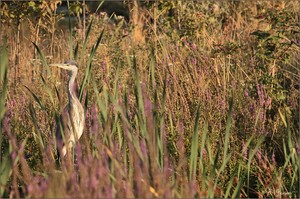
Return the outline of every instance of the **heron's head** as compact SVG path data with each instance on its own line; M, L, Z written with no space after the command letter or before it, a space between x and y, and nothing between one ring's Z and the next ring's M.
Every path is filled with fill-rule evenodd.
M70 74L69 85L70 90L76 93L77 96L78 91L77 93L78 89L77 87L76 78L75 80L77 74L78 68L78 66L76 62L72 60L68 61L64 61L66 62L63 64L52 64L49 66L55 66L69 71Z
M49 66L54 66L59 67L63 69L67 70L71 72L76 72L77 74L78 69L78 65L75 61L71 60L67 61L66 60L64 64L52 64Z

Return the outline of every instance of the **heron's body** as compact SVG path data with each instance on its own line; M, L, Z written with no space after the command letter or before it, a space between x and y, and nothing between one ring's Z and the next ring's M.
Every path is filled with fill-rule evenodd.
M66 62L65 64L53 65L70 71L70 77L68 85L68 94L69 102L67 106L63 110L61 114L59 123L57 124L56 135L57 144L60 152L60 156L64 157L67 153L68 149L72 148L75 143L82 135L85 123L84 110L78 98L77 89L77 85L75 80L77 75L77 71L78 71L76 62Z

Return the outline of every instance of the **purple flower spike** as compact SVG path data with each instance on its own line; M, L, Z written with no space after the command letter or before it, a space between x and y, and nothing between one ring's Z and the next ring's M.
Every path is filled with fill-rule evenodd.
M247 88L244 93L245 97L248 97L249 95Z
M192 50L195 51L196 50L196 46L195 43L191 43L191 45L190 45Z
M225 110L226 108L226 104L224 98L221 102L221 106L222 110Z
M299 157L300 155L300 148L297 142L296 144L296 151L298 155Z

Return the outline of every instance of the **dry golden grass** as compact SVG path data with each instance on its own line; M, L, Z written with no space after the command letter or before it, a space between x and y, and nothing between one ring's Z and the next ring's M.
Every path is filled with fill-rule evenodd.
M194 197L197 191L198 196L209 196L209 189L214 191L216 197L225 197L227 184L234 174L235 165L240 164L243 172L247 173L247 157L240 163L242 144L255 134L255 143L262 134L269 140L262 143L261 149L269 159L255 159L251 165L251 175L256 175L259 185L251 186L257 196L281 197L277 189L287 190L291 181L286 170L281 172L271 164L271 152L275 153L277 164L282 166L285 161L282 140L286 138L286 121L290 124L294 144L296 143L297 123L297 112L299 105L297 86L299 79L299 46L290 43L299 39L298 19L296 14L299 9L299 1L246 1L240 2L206 1L196 4L189 2L163 2L163 7L140 8L135 0L132 5L131 22L108 23L106 14L90 15L87 25L95 18L88 40L86 53L81 55L85 33L82 26L74 26L72 37L73 50L78 43L79 55L78 59L79 67L78 82L82 82L91 50L103 30L104 36L93 60L91 75L95 78L86 84L83 100L88 95L88 114L94 105L99 116L102 108L97 106L97 97L104 101L108 92L113 97L116 91L120 96L115 99L124 100L126 91L128 99L128 112L134 116L130 120L130 132L140 139L141 130L137 127L138 122L135 90L136 86L136 77L131 58L136 57L144 103L150 109L153 104L157 105L157 115L163 115L164 122L162 126L150 126L153 122L152 112L147 113L147 130L154 141L156 128L161 128L166 134L165 148L174 160L174 183L159 175L169 173L153 166L153 176L158 177L152 180L150 174L141 172L147 170L148 165L124 177L119 173L112 173L123 179L116 186L121 197L161 197L165 196L180 197ZM47 75L45 67L32 42L36 43L44 54L48 64L64 62L70 58L69 26L62 24L64 19L49 12L46 16L36 20L24 18L18 26L11 21L1 24L0 41L7 39L9 51L9 78L7 102L18 113L24 111L23 115L15 115L12 126L16 128L16 134L19 141L23 140L28 134L33 141L34 127L29 110L31 103L35 107L40 129L47 144L51 142L54 129L53 115L67 102L66 89L67 73L58 69L51 69L51 75ZM215 157L219 147L223 147L230 98L234 103L229 149L232 156L217 185L213 187L216 177L207 177L215 171L209 170L203 176L199 172L194 180L189 182L187 167L191 153L192 137L197 109L200 108L199 146L203 137L202 127L207 123L208 129L208 140L205 148L210 154L203 158L204 165L213 166L209 155ZM33 154L30 160L21 160L23 170L29 171L31 167L40 171L44 169L41 160L35 160L42 155L35 152L40 146L32 143L26 146L24 153ZM108 137L113 130L115 108L113 103L108 100L106 109L108 113L107 123L101 124L98 134ZM47 197L53 196L53 190L58 189L60 196L70 195L76 196L71 190L65 191L66 182L60 187L55 187L58 173L52 173L50 187ZM115 157L114 145L103 141L97 146L118 163L122 162L121 157ZM138 167L137 152L128 153L128 165L122 166L130 168ZM40 110L35 100L24 86L28 87L40 99L46 110ZM89 138L90 129L86 129L86 137L81 141L90 151ZM53 103L41 80L42 75L55 99ZM269 40L259 39L254 32L270 34ZM239 197L249 197L245 181ZM263 192L264 186L275 179L276 183L269 186L269 192ZM171 17L166 11L170 6L176 19ZM83 197L96 197L95 192L84 195L76 195ZM275 46L271 54L264 55L271 45ZM55 93L55 85L62 95L59 100ZM126 124L122 123L117 127L126 132ZM30 178L23 173L24 181L30 185ZM83 169L80 175L89 176L88 171ZM156 154L156 149L150 147L149 154ZM166 84L165 105L163 98L164 84ZM136 186L135 181L138 175L142 176ZM239 180L233 181L234 187L238 186ZM134 146L127 146L129 150L134 150ZM85 186L81 184L78 189L83 190ZM168 189L172 190L172 195L168 195ZM32 197L43 197L33 193ZM70 180L69 172L65 181ZM124 185L128 190L120 189ZM295 168L288 164L289 169ZM175 192L171 187L177 187ZM139 186L138 191L133 187ZM109 180L102 183L109 184Z

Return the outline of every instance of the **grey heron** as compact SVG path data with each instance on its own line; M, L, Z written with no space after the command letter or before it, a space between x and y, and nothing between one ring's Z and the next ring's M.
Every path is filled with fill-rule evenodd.
M68 94L68 98L69 102L64 108L60 116L60 119L56 127L56 139L60 157L64 157L67 153L79 139L82 135L85 123L85 119L84 110L78 98L76 78L78 71L78 64L74 61L67 61L63 64L52 64L49 66L55 66L69 71Z

